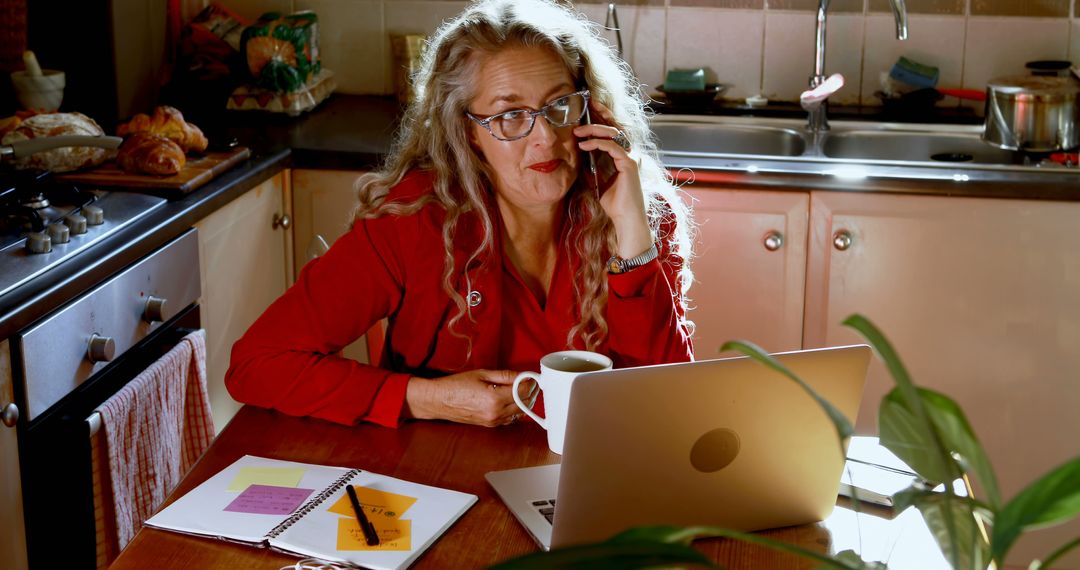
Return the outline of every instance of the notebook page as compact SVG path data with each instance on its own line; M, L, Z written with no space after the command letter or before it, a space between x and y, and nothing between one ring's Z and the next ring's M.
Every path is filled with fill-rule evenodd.
M351 470L344 468L322 466L250 456L244 456L191 491L145 522L149 526L194 534L219 537L253 543L262 543L270 531L303 505Z
M478 499L475 495L410 482L365 471L349 480L357 490L366 513L382 539L381 549L370 549L354 535L352 541L340 542L350 529L359 530L352 510L343 507L348 503L343 486L288 529L268 542L278 549L338 562L345 562L379 570L404 568L410 564ZM387 536L392 532L404 532L405 536L393 541L398 535ZM390 502L372 498L379 495ZM406 510L397 512L404 505Z

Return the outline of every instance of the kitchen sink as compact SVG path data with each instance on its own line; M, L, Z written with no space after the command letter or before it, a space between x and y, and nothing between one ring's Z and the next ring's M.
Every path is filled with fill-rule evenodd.
M859 130L849 131L835 130L827 135L822 146L822 154L826 157L840 159L901 161L910 162L968 163L977 164L1010 164L1016 161L1016 153L994 147L982 141L977 135L910 131L874 130Z
M709 123L698 124L688 123L672 123L654 122L652 129L659 140L659 147L665 152L722 154L757 155L790 157L803 155L806 150L806 142L800 132L792 128L764 126Z

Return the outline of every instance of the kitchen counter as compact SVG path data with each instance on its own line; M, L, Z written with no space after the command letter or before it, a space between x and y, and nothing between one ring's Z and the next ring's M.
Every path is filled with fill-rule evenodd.
M313 112L295 118L254 112L231 112L224 115L223 126L205 128L210 138L230 137L253 149L252 158L183 198L168 204L53 270L0 298L0 340L89 288L94 282L89 272L116 271L174 238L201 219L285 168L359 170L377 167L390 146L402 111L394 97L334 95ZM697 168L697 180L715 185L772 189L862 191L1063 200L1080 200L1080 171L1053 178L1033 176L1031 186L1014 182L1003 183L965 184L949 180L936 181L906 180L899 168L889 178L857 180L814 172L771 172L761 160L748 172L745 164L683 157L671 165Z

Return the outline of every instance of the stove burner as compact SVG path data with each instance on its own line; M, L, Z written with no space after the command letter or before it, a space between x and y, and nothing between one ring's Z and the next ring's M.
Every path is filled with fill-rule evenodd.
M66 216L79 210L95 201L98 195L93 192L81 189L73 184L50 180L48 174L14 182L9 189L0 196L0 246L11 240L17 240L27 233L42 232L50 225L61 222Z

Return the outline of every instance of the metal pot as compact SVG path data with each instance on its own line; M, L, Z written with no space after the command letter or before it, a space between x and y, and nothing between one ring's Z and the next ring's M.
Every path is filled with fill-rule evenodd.
M1077 131L1077 124L1080 117L1080 84L1068 77L1023 76L995 79L988 83L983 140L999 148L1031 152L1053 152L1072 149L1080 145L1080 135Z

